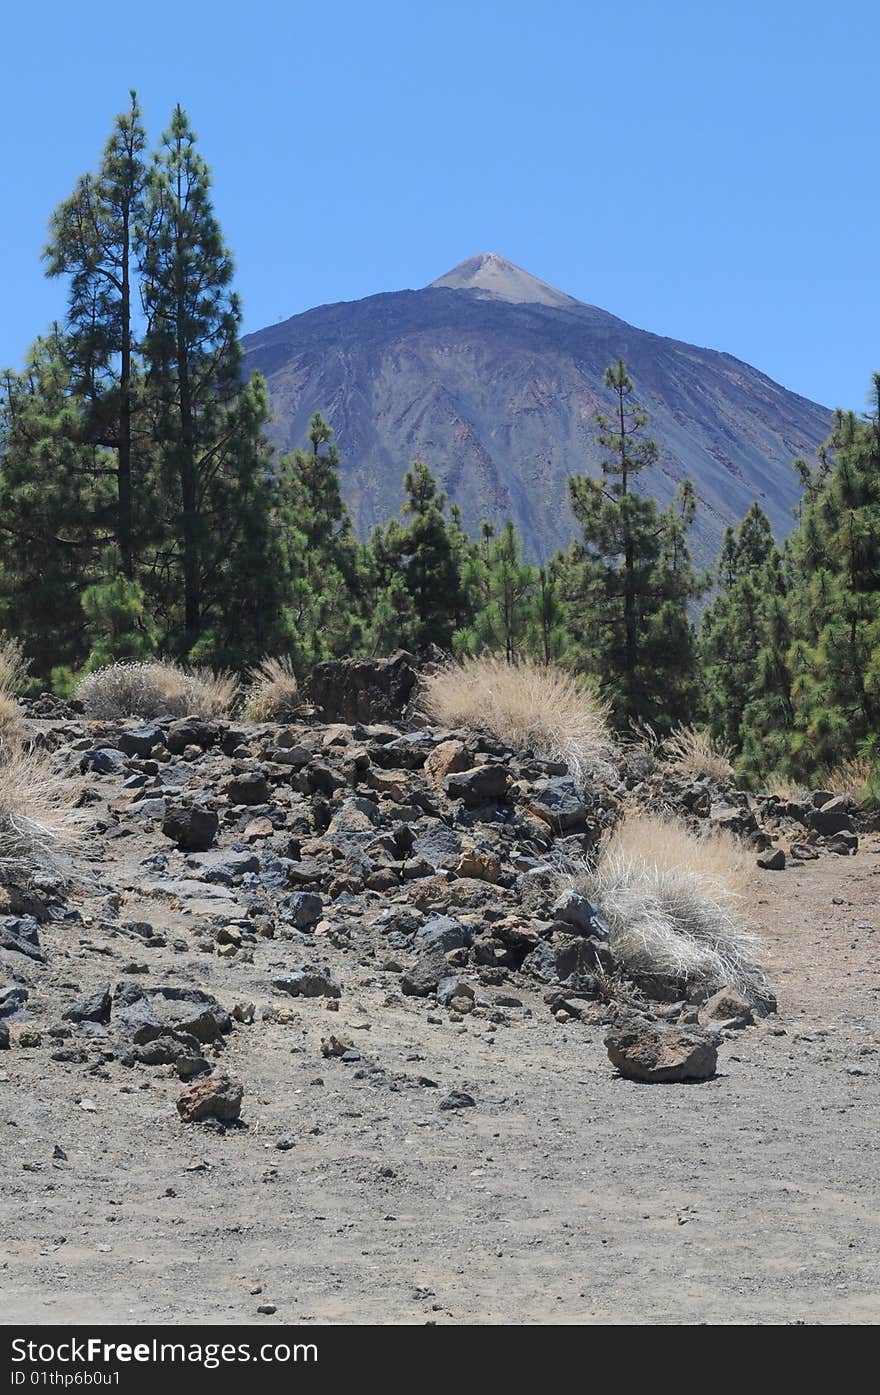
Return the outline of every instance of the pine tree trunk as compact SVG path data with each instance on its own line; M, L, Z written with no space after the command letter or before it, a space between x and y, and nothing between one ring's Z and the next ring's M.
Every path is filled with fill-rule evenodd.
M130 240L129 211L126 207L123 218L121 325L120 415L117 472L118 509L118 540L122 572L130 580L134 575L132 533L131 439L132 435L131 372L131 325Z
M182 275L184 249L178 223L176 255L176 344L181 436L177 451L182 510L184 605L184 622L187 651L193 646L200 633L200 592L197 497L195 467L194 420L189 366L188 347L184 330L186 313L186 306ZM180 183L178 178L178 209L181 203Z

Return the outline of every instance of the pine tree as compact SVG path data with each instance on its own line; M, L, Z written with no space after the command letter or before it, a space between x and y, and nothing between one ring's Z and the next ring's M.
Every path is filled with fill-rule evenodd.
M106 448L83 439L81 398L65 335L57 328L35 343L22 374L5 374L0 391L0 560L0 627L25 639L34 675L46 679L55 667L79 668L89 651L82 602L83 593L106 575L105 555L114 550L116 514L115 461Z
M288 551L291 586L290 616L300 665L338 655L358 652L363 645L365 631L361 611L361 598L369 584L366 551L355 539L348 510L342 498L339 475L339 454L333 442L333 429L316 413L309 423L308 449L297 448L281 461L281 518Z
M791 727L791 683L787 654L789 644L787 588L782 558L774 539L769 521L757 502L749 510L736 534L733 529L726 530L716 576L717 593L703 615L699 642L701 673L701 712L715 738L739 754L738 767L743 774L764 776L779 765Z
M861 420L852 413L837 412L829 442L816 471L800 470L806 487L800 522L790 544L794 579L791 608L794 729L789 756L790 771L804 778L829 769L872 740L880 729L880 375L875 375L870 413Z
M413 647L420 652L433 645L445 650L451 647L453 633L464 615L465 601L460 567L461 559L460 522L449 524L444 514L446 499L426 464L416 460L404 478L405 500L402 513L410 521L400 536L400 568L414 611Z
M612 702L616 721L623 727L634 721L648 721L662 728L688 717L694 676L693 640L687 611L688 603L704 589L704 581L695 575L686 547L686 535L693 518L693 490L686 482L672 508L662 516L653 500L635 494L632 484L642 470L657 459L657 445L642 434L649 418L634 397L634 386L623 362L619 361L607 369L604 382L615 400L613 414L597 414L600 444L606 449L600 480L578 475L569 481L570 501L582 535L558 561L562 588L569 662L598 676Z
M70 278L66 333L74 388L83 403L83 421L77 426L84 439L115 454L117 492L115 530L119 566L126 577L134 578L137 523L134 502L144 467L135 438L138 392L135 335L137 230L143 218L147 168L144 157L146 137L135 92L131 93L130 109L117 118L97 173L81 177L72 195L53 213L45 256L50 276Z
M485 650L504 656L509 664L526 652L534 617L534 599L536 588L536 570L523 562L521 540L512 522L508 521L497 538L493 538L486 527L483 532L483 546L479 582L480 604L469 626L460 628L455 635L455 652L476 653Z
M142 280L147 326L144 343L148 394L166 509L161 521L163 538L153 555L148 588L154 591L167 640L181 655L211 651L210 634L222 636L225 653L244 605L251 618L264 617L260 633L236 647L256 657L280 624L278 557L272 547L269 454L262 431L268 418L268 398L258 377L244 383L239 338L242 312L232 288L233 266L213 210L209 169L196 148L196 137L182 108L178 105L155 159L148 184ZM239 564L246 558L249 571L246 575Z

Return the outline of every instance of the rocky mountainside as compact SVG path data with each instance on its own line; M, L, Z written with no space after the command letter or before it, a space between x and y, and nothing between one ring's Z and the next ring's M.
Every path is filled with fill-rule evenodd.
M246 337L246 365L266 374L272 398L275 442L283 450L302 443L310 414L320 410L334 427L343 457L343 487L360 532L399 511L403 472L415 457L428 462L473 531L484 518L517 520L532 560L545 557L574 534L565 485L571 473L597 471L601 457L595 438L594 413L607 404L601 382L606 365L620 356L626 359L661 449L658 465L644 475L642 488L665 504L685 476L694 480L702 506L697 525L697 552L712 561L724 526L739 520L757 497L780 537L788 531L798 492L792 459L813 453L830 431L829 410L786 390L752 367L728 355L648 333L544 283L494 253L471 258L422 289L380 294L355 302L324 305Z

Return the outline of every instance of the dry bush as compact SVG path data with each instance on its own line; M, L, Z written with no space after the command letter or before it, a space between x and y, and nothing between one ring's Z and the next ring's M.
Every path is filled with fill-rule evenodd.
M282 722L292 720L302 706L297 680L290 658L267 658L250 671L251 685L248 690L242 716L247 720L255 722Z
M683 774L697 778L707 776L727 783L735 778L731 760L732 750L721 745L707 732L692 726L678 726L661 744L663 753L671 765Z
M10 695L22 690L27 679L29 663L24 657L23 647L20 641L0 633L0 694Z
M26 883L34 873L52 868L57 855L73 846L77 838L77 827L80 817L73 806L72 783L64 780L45 753L15 742L4 746L0 755L0 883Z
M589 686L564 671L525 660L511 665L494 657L476 657L442 669L424 679L419 707L431 720L446 726L481 730L537 756L565 762L571 774L581 784L590 773L609 763L614 751L606 709Z
M27 677L28 663L24 657L22 644L18 641L0 633L0 744L7 745L21 740L24 733L24 712L14 695L24 687Z
M852 797L861 800L877 779L877 766L864 756L856 756L842 763L829 772L821 784L835 795Z
M598 905L609 926L611 951L633 976L649 976L699 989L706 996L723 985L731 985L756 1002L767 994L767 981L760 963L760 942L743 924L742 900L750 863L746 850L728 832L718 831L698 837L677 821L630 811L602 846L595 870L587 868L572 878L573 884Z
M236 676L223 672L218 673L204 668L186 670L174 663L156 660L118 662L84 675L74 688L74 696L83 702L88 717L106 720L133 717L148 719L164 716L180 717L192 714L208 718L228 715L234 704L239 684Z
M21 740L24 733L24 712L17 700L9 693L0 689L0 748Z
M803 785L781 776L773 776L763 787L762 793L771 795L781 800L801 803L810 801L810 791Z

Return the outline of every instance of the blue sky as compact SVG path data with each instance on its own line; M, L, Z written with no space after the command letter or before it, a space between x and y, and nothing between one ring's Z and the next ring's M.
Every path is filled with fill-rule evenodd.
M317 304L427 283L470 254L496 250L544 279L647 329L734 353L796 391L829 405L863 408L871 370L880 369L876 151L880 89L876 76L876 12L869 0L634 0L618 6L586 0L408 0L236 3L43 2L4 10L4 80L0 88L5 207L0 224L0 363L18 364L30 340L63 308L63 288L45 281L39 259L49 212L96 157L131 85L139 92L152 135L158 136L175 100L188 108L215 176L217 208L236 259L247 329L255 329Z

